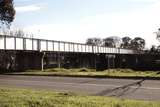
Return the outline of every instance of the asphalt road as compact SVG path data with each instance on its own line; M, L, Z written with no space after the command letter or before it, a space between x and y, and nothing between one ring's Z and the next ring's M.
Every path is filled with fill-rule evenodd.
M24 88L41 89L49 90L62 91L72 92L80 94L94 95L103 96L108 96L133 99L149 100L153 100L160 101L160 80L145 80L121 79L111 79L91 78L87 78L61 77L57 77L37 76L25 76L7 75L0 75L0 87L20 88Z

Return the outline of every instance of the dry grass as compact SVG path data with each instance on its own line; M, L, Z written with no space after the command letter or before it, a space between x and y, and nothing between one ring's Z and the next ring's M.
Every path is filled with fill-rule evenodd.
M84 77L82 76L87 77L151 77L158 78L160 77L160 73L157 71L137 71L129 69L110 69L102 71L97 71L93 69L82 68L80 69L64 69L54 68L52 69L47 69L43 71L37 70L28 70L24 72L16 72L10 73L8 74L13 74L30 75L35 75L39 76L37 75L48 76L73 76Z

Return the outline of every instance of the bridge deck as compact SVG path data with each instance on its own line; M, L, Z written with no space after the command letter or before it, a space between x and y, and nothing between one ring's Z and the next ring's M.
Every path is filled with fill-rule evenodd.
M90 53L105 53L122 54L132 54L136 53L132 50L127 49L113 48L99 46L95 46L78 43L68 42L59 41L49 40L40 39L30 38L18 37L8 36L0 35L0 50L21 50L38 51L55 51L62 52L73 52Z

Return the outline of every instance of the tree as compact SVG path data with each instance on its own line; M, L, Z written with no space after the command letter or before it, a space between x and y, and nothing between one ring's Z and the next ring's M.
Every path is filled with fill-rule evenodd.
M88 45L101 46L102 44L102 40L99 38L88 38L86 42L87 46Z
M22 29L16 29L18 30L13 30L9 32L9 35L17 37L22 37L33 38L33 34L31 33L27 33Z
M144 49L145 45L145 40L140 37L135 37L131 42L131 47L132 49L140 51Z
M157 46L156 50L159 54L160 52L160 44L159 46Z
M112 37L105 38L103 41L103 45L107 47L120 47L121 42L122 42L121 38L120 38L116 36L110 36Z
M150 50L151 53L160 53L160 45L156 47L157 46L153 45ZM157 32L153 32L156 33L156 37L157 35L156 39L160 42L160 27Z
M11 23L12 22L13 22L15 15L15 11L13 3L13 0L0 0L0 20L1 24L4 24L8 26L9 27Z
M152 46L150 49L150 53L156 53L157 51L156 47L157 46L153 45Z
M25 37L25 32L23 30L19 29L18 30L12 31L11 30L10 35L17 37Z
M130 37L126 36L127 37L123 37L122 40L121 48L124 48L129 49L131 44L131 40L132 40Z
M160 41L160 27L157 32L155 32L157 36L157 40Z

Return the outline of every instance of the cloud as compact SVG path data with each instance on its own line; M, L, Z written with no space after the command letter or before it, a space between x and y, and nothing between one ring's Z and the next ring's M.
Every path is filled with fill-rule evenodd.
M158 41L156 39L156 35L152 33L155 32L159 27L160 29L160 24L159 20L160 18L160 14L158 14L160 10L160 2L156 2L158 3L151 4L150 6L137 10L126 12L117 13L107 14L101 14L94 16L84 17L84 20L83 18L82 22L90 25L94 23L95 25L93 26L97 26L97 32L105 32L103 33L107 36L130 36L133 38L137 36L139 36L145 39L147 44L145 45L148 47L149 47L154 44L158 45Z
M38 11L42 9L44 7L37 5L25 5L27 6L23 6L15 7L16 11L17 12L21 13L28 12Z
M117 13L107 14L109 13L102 14L98 14L94 16L86 16L82 18L81 19L79 23L71 24L53 24L35 25L31 25L25 28L26 33L27 32L32 32L36 38L37 37L38 37L46 39L60 40L64 41L81 42L85 42L86 39L90 37L96 37L105 38L109 36L118 36L122 37L125 36L129 36L133 38L137 36L139 36L145 39L147 44L147 48L154 44L158 44L158 42L156 39L156 35L152 33L155 32L159 27L160 29L160 24L159 20L160 18L160 14L158 14L160 10L160 3L156 2L158 3L153 4L146 8L140 9L142 10L137 10L130 12Z
M73 42L78 42L80 43L85 42L86 38L90 35L91 38L94 34L95 36L95 32L91 31L94 29L96 30L96 28L90 27L90 24L89 26L81 24L43 24L41 25L35 25L29 26L24 29L27 32L32 32L34 35L34 37L39 38L48 39L57 40Z
M160 1L158 0L130 0L129 1L133 2L137 2L140 3L138 2L145 3L155 3Z

